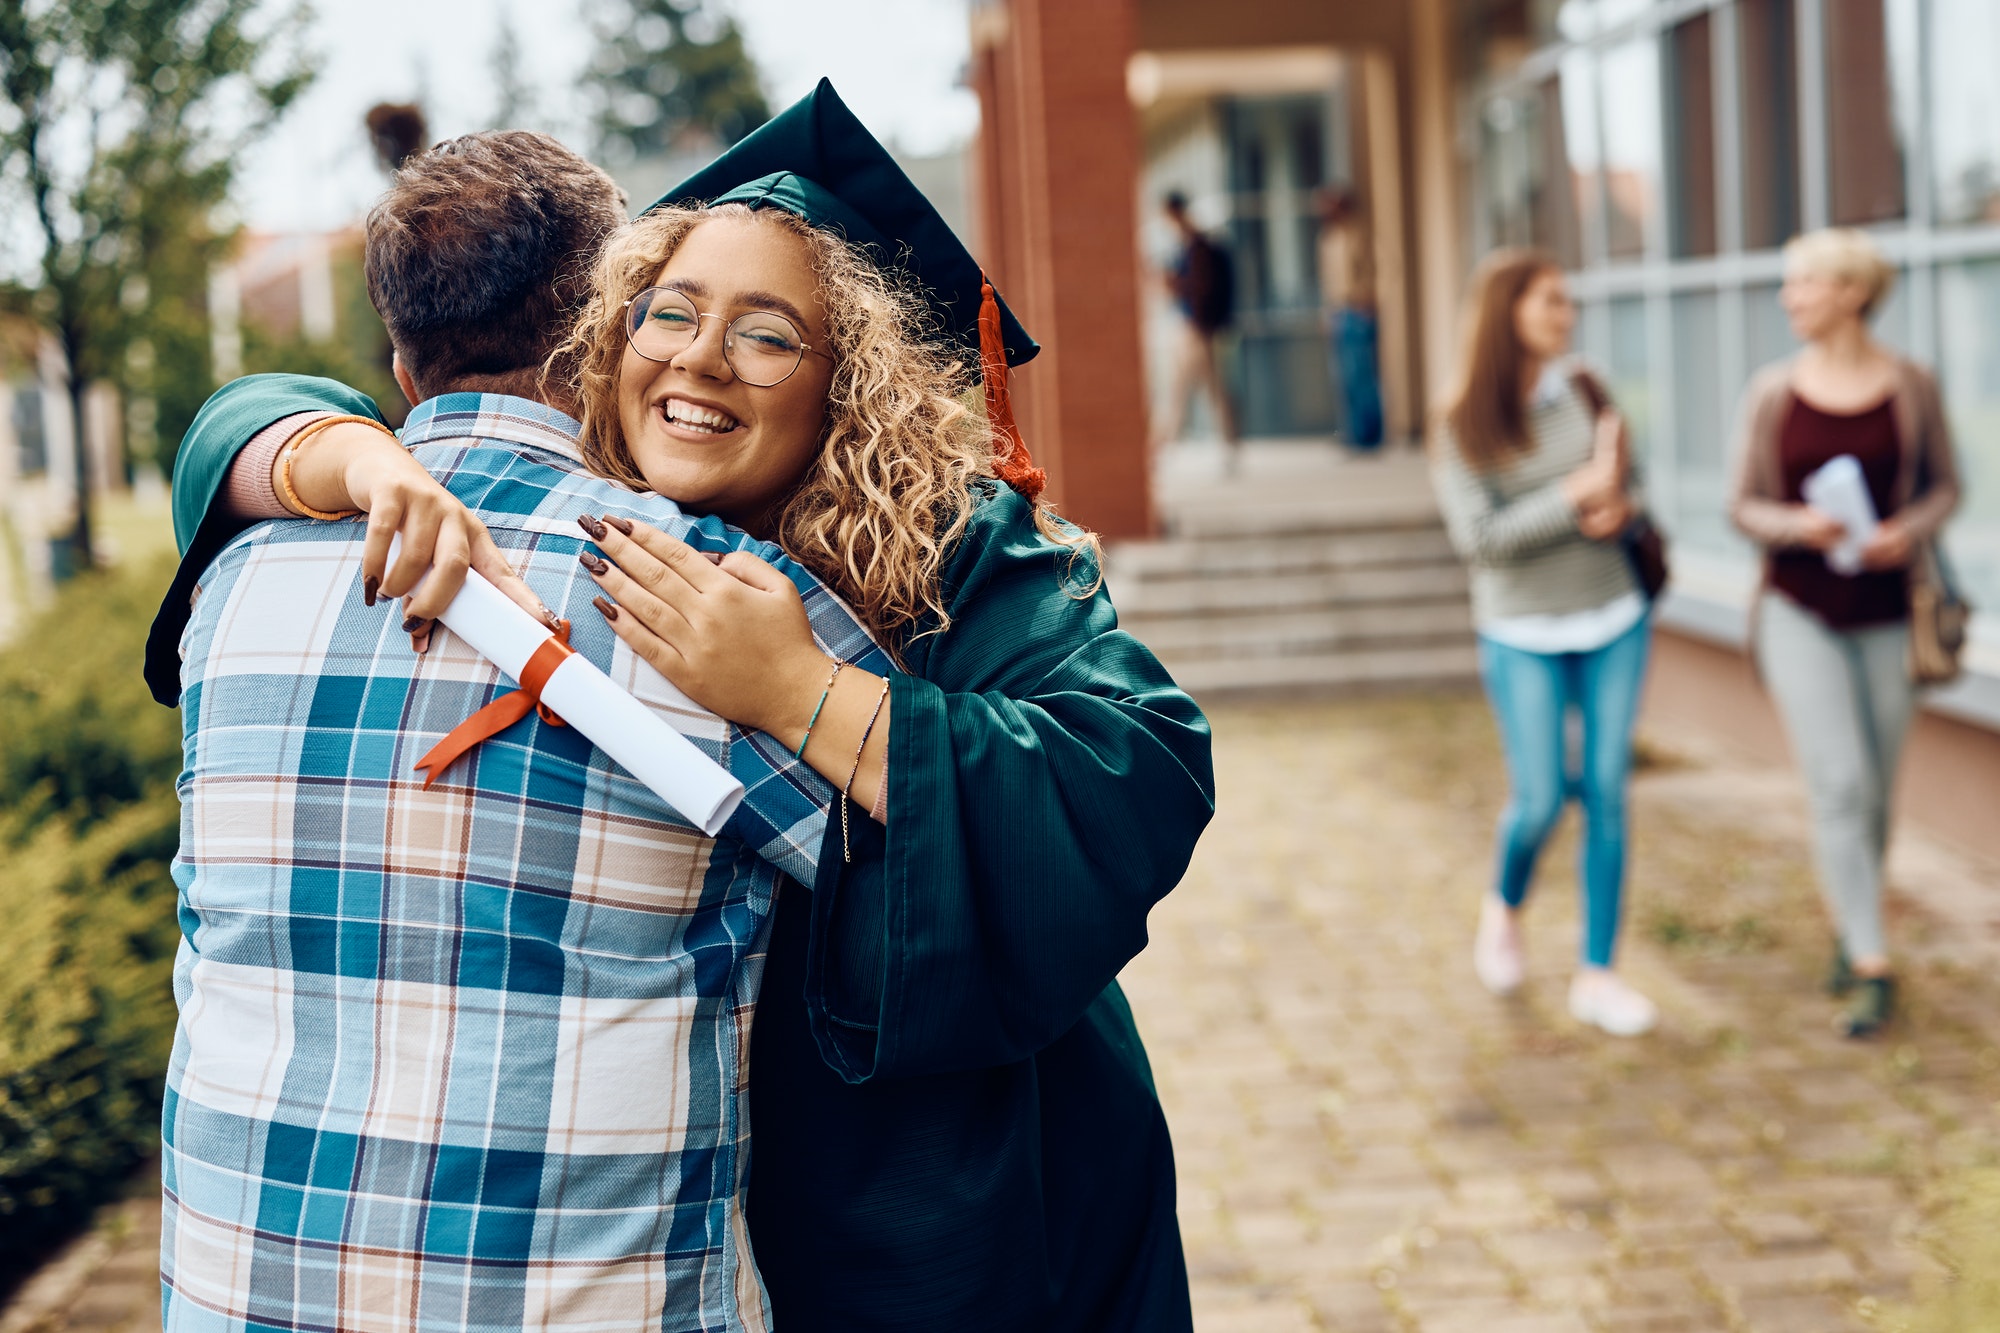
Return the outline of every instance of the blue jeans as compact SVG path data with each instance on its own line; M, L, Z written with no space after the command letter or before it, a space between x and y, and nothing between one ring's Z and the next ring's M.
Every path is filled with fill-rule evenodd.
M1379 374L1376 314L1366 309L1345 307L1335 311L1333 346L1336 377L1341 394L1347 444L1369 450L1382 444L1384 423Z
M1481 637L1479 647L1482 678L1499 726L1512 790L1498 827L1497 888L1507 905L1518 908L1527 895L1538 857L1572 793L1581 801L1584 819L1580 874L1584 926L1581 953L1586 965L1610 967L1619 928L1626 855L1626 791L1631 761L1631 741L1649 647L1649 616L1605 647L1589 652L1545 654L1520 650ZM1573 709L1581 720L1581 760L1573 774L1568 763L1567 720Z

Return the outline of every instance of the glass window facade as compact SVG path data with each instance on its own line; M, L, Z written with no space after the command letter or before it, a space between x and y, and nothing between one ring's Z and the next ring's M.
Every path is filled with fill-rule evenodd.
M1743 388L1754 370L1798 348L1777 301L1783 242L1814 225L1865 226L1901 266L1898 283L1873 320L1877 337L1939 371L1968 488L1946 544L1976 607L1974 669L1990 673L2000 662L2000 76L2000 2L1988 0L1568 0L1515 22L1512 63L1489 63L1463 106L1513 105L1509 170L1485 163L1474 175L1477 240L1530 239L1564 255L1584 309L1577 342L1604 373L1631 418L1646 462L1650 501L1690 562L1742 576L1698 581L1703 588L1750 587L1754 555L1723 514L1728 452ZM1568 181L1567 210L1554 205Z

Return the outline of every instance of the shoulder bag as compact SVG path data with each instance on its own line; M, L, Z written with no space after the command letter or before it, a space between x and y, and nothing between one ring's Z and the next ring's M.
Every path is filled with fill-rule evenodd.
M1647 511L1640 507L1618 539L1635 580L1648 603L1655 602L1669 582L1670 572L1666 539ZM1572 375L1572 384L1589 409L1593 422L1605 412L1614 409L1609 394L1589 370L1578 368Z

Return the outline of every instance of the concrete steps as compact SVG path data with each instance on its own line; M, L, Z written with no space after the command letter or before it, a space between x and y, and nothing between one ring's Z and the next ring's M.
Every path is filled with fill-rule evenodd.
M1461 687L1477 679L1466 573L1450 547L1416 458L1391 463L1304 465L1295 456L1278 456L1281 475L1175 484L1168 476L1157 491L1165 534L1159 541L1116 545L1108 555L1107 576L1122 626L1151 648L1187 689L1201 697L1266 693L1382 691Z

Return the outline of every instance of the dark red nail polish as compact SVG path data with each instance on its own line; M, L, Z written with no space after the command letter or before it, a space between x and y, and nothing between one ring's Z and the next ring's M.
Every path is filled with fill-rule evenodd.
M633 534L633 525L631 521L617 516L605 515L604 521L628 537Z
M376 604L379 592L380 582L378 578L372 575L364 577L363 590L363 599L366 606L372 607Z
M426 618L411 615L405 618L402 624L402 632L413 634L426 626L428 622Z
M608 572L609 565L604 559L588 551L583 551L578 554L579 561L590 573L600 576Z
M593 605L604 615L607 620L616 620L619 613L617 607L602 596L593 597Z
M703 551L699 553L712 564L719 566L724 557L723 553L715 552Z
M604 524L594 517L586 513L578 516L577 521L579 525L592 539L601 541L605 535L605 529Z

